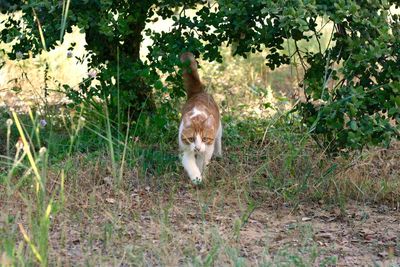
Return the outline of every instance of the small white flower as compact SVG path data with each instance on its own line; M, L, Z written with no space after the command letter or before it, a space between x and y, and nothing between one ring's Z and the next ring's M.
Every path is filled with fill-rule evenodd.
M7 119L6 123L7 127L10 127L13 123L12 119Z
M77 131L81 130L83 127L85 123L86 119L84 117L80 116L78 120L77 129Z
M39 151L39 155L42 156L45 154L47 150L46 147L41 147Z
M20 150L24 147L23 142L21 138L19 138L16 144L16 148L18 152Z
M98 73L94 70L90 70L88 74L89 77L92 78L96 78L97 74Z

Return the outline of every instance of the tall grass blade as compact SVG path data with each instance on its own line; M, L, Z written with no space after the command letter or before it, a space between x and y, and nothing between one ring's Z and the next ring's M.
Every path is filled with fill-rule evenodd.
M21 125L18 117L15 111L13 111L12 114L18 130L23 145L23 149L27 156L30 164L34 173L34 175L36 183L36 192L39 192L39 189L44 190L44 185L43 187L42 179L37 166L36 162L30 149L30 146L27 140L24 132Z
M64 35L65 31L67 18L70 4L70 0L63 0L63 5L62 16L61 25L60 38L60 42L64 41L63 40Z
M124 145L122 156L120 167L118 179L117 183L118 185L119 186L122 180L123 175L123 171L125 160L128 143L129 133L130 126L129 119L128 117L128 122Z
M117 172L115 156L114 151L114 145L112 139L113 139L112 134L111 128L111 124L108 111L107 105L105 105L106 120L107 126L107 140L110 154L111 158L112 170L112 174L115 181L117 178Z
M18 226L20 230L20 231L23 236L25 240L28 244L37 260L41 263L43 262L43 260L40 254L33 243L32 244L31 240L25 230L23 226L19 222Z
M41 42L44 50L47 51L47 48L43 32L41 24L34 8L32 8L32 11L35 19L37 23L39 33Z
M117 106L118 122L117 120L118 126L118 132L120 132L121 120L120 100L120 57L119 46L117 46L117 78L116 76L117 84Z
M13 123L14 122L10 119L9 118L6 122L7 126L7 131L6 144L6 148L7 164L10 158L10 143L11 131L11 127Z

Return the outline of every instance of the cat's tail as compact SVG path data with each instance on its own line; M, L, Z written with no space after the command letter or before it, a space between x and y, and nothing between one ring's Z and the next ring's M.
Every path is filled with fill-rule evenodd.
M199 76L197 67L197 63L194 56L191 52L186 52L182 54L181 53L180 59L182 63L184 63L189 64L186 62L190 62L189 66L185 65L183 71L183 76L184 84L187 94L188 98L190 98L194 95L200 93L204 91L204 86L201 82Z

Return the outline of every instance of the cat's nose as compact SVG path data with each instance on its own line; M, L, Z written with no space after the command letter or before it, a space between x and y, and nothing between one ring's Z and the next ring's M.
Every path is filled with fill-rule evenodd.
M194 147L194 151L197 152L201 151L200 150L200 148L196 147Z

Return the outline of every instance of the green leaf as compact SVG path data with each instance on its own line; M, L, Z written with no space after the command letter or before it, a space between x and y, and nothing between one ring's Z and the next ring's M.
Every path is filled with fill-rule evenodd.
M159 79L154 85L155 89L159 90L163 88L163 84L162 83Z
M351 120L349 124L350 128L354 131L357 131L358 127L357 122L353 120L352 121Z

